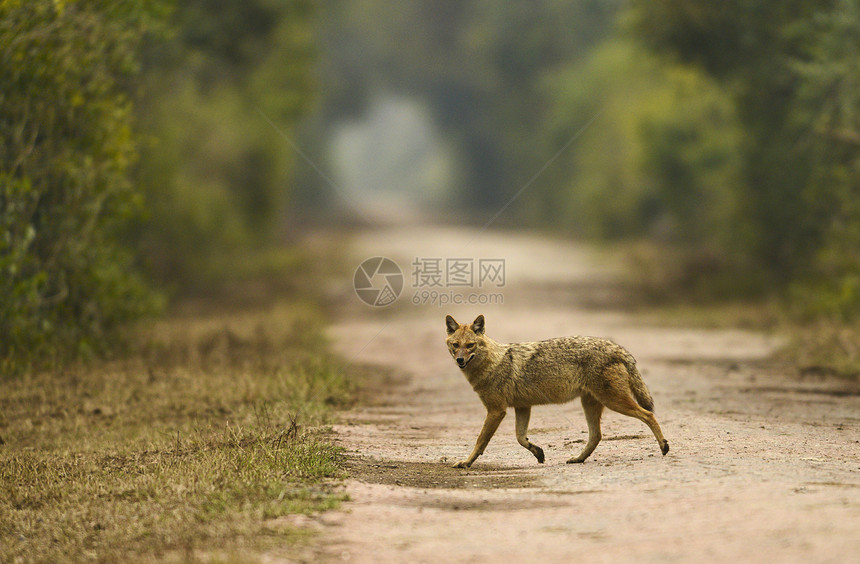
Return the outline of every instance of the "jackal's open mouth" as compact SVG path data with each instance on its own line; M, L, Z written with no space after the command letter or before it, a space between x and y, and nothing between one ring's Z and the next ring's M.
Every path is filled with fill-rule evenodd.
M474 358L475 354L471 354L469 358L464 360L462 363L458 360L457 361L458 366L462 369L466 367L470 361Z

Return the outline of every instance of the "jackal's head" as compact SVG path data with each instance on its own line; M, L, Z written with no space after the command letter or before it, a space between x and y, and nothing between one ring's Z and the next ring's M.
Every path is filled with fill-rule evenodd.
M459 325L452 316L446 315L446 321L447 337L446 341L449 351L461 370L471 363L475 366L480 365L486 357L487 351L487 345L484 333L484 315L479 315L471 325Z

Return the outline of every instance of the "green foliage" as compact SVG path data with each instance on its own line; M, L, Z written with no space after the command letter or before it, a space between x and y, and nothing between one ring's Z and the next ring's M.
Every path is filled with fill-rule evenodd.
M288 131L311 100L313 43L309 1L233 3L215 0L180 3L169 0L73 1L39 0L29 2L1 0L0 15L0 267L0 371L63 354L84 355L104 347L122 324L158 307L160 301L140 275L143 263L161 279L185 286L228 256L267 240L281 223L290 169L289 150L260 112Z
M604 36L613 19L618 2L603 0L568 2L541 0L525 3L482 0L437 2L430 4L422 0L405 0L394 4L380 0L360 0L326 5L324 39L328 52L323 76L326 86L322 103L321 131L327 133L327 127L353 118L369 106L368 101L381 92L389 91L424 104L439 133L444 136L459 177L451 199L473 217L498 211L560 147L543 143L542 123L549 96L541 87L543 75L562 63L579 57ZM386 25L379 25L380 14L385 14ZM525 209L520 215L539 215Z
M0 7L0 163L0 307L0 371L7 371L36 359L45 360L71 347L81 353L100 349L116 326L155 306L153 295L132 267L134 257L119 241L126 224L140 211L140 203L127 174L137 155L131 128L131 105L122 85L136 67L136 50L157 6L148 7L135 2L57 2L46 0L23 2L2 1Z
M799 29L806 45L803 58L795 61L793 66L800 79L794 111L806 130L805 142L811 155L811 178L805 189L804 199L814 220L821 225L821 242L815 249L808 274L793 285L793 302L798 310L806 314L823 314L843 321L860 318L860 41L860 4L851 0L836 1L832 10L819 13Z
M289 136L299 116L309 108L314 86L311 71L315 53L311 4L308 0L235 2L219 0L197 0L177 4L170 24L175 31L168 40L148 46L144 54L147 89L137 105L140 126L150 140L143 148L138 177L150 209L147 219L138 226L137 233L150 265L159 279L187 288L201 285L223 256L245 252L252 246L268 243L282 224L288 198L293 151L268 120Z
M745 139L740 149L742 199L736 221L747 227L745 253L772 285L781 288L792 286L792 301L797 309L810 313L852 318L860 312L860 218L858 173L860 169L860 58L857 38L860 31L860 8L853 0L838 0L823 3L807 0L773 3L738 0L721 2L662 0L634 3L633 19L636 32L657 50L698 65L718 79L735 104Z
M577 139L560 168L564 189L543 189L538 196L551 202L553 225L571 233L610 239L647 237L663 246L675 265L667 279L689 284L688 267L692 264L713 274L734 246L737 230L730 225L738 204L738 195L732 191L739 175L739 128L731 105L714 82L691 66L668 62L641 49L634 41L617 39L597 47L583 63L558 70L546 84L555 97L549 124L550 131L567 131L585 115L601 115L594 124Z
M404 95L425 106L456 160L453 205L481 221L509 203L524 185L530 186L503 215L571 233L607 238L644 238L665 250L666 282L675 281L704 294L787 294L798 311L850 318L860 313L860 180L860 126L858 122L860 4L854 0L763 2L759 0L663 0L503 3L475 0L433 4L409 0L392 5L375 0L325 5L323 38L328 49L323 75L326 85L320 129L355 117L379 95ZM547 168L546 163L598 113L600 117ZM386 13L386 26L378 26L379 13Z

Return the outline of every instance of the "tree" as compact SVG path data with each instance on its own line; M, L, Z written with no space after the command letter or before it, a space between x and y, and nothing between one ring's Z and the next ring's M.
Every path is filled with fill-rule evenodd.
M313 9L310 0L268 1L195 0L177 3L168 24L174 32L162 42L148 44L143 53L146 88L136 99L136 115L144 142L136 175L150 213L136 227L135 235L156 278L177 288L194 289L206 283L230 255L270 243L283 222L290 195L293 152L280 133L292 134L292 128L313 102L316 87L313 76L316 48Z
M427 107L436 129L446 139L459 175L451 203L469 210L471 217L494 214L561 148L558 144L547 144L541 128L551 95L542 81L557 65L584 57L587 50L608 33L620 1L592 0L571 3L545 0L527 3L502 3L485 0L447 0L430 3L419 0L406 0L393 4L376 0L360 0L353 2L327 4L323 40L328 48L325 72L321 130L325 135L332 124L353 119L368 107L368 101L380 91L410 98ZM505 215L541 220L528 210L528 202L521 201Z
M725 2L662 0L634 3L636 30L654 49L699 65L720 81L734 100L744 131L741 221L749 226L748 253L759 264L769 283L778 287L815 281L816 292L824 297L825 309L857 312L860 307L860 281L856 245L860 211L857 207L858 120L858 35L860 15L856 2L845 0L826 2L795 0L784 2L757 2L753 0L732 0Z
M139 212L141 202L128 177L137 154L132 132L132 107L124 86L137 67L137 48L159 12L159 5L127 1L60 2L49 0L24 2L0 1L0 136L0 296L0 370L20 367L32 360L50 358L69 348L82 352L101 349L113 330L120 324L154 307L155 297L133 266L133 254L120 243L120 236L131 218Z

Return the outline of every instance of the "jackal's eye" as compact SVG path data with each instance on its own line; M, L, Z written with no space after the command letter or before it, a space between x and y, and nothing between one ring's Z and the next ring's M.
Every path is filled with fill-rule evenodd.
M452 343L452 347L455 348L460 348L460 345L462 345L458 342L454 342L456 343Z
M472 349L476 346L475 343L468 343L466 346L467 349Z

